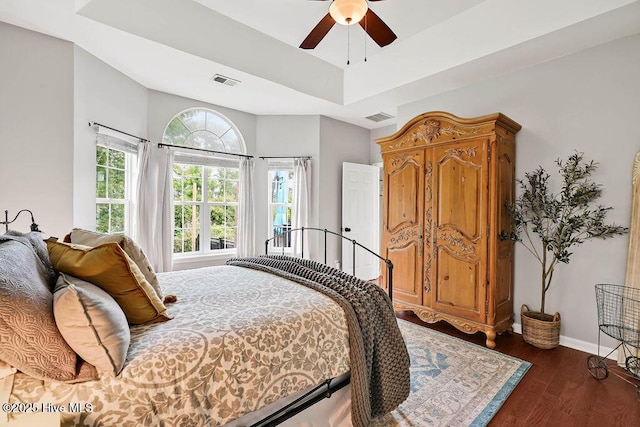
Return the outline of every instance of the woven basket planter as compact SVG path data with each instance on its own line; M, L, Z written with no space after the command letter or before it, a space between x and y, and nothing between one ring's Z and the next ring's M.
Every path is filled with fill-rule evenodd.
M538 348L545 349L551 349L559 346L560 329L561 323L560 314L556 312L554 315L540 313L540 312L531 311L527 305L523 304L521 308L521 314L522 334L524 341Z

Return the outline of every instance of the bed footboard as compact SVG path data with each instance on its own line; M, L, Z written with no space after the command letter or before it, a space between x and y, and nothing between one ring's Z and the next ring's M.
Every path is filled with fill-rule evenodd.
M352 273L355 277L356 253L357 246L358 247L373 255L385 263L387 274L387 285L388 295L391 300L393 300L393 262L361 244L354 239L350 239L338 233L324 229L309 227L302 227L294 229L290 229L277 234L265 241L265 255L268 255L270 242L287 234L290 236L293 232L301 232L301 248L302 248L300 257L304 259L304 250L305 232L315 231L323 233L323 251L324 255L322 263L327 264L327 238L329 234L351 242L352 244L352 261L353 268ZM283 246L283 255L285 255Z

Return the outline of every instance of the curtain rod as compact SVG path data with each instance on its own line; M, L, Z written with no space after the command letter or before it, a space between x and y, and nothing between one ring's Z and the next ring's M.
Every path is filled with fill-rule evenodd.
M205 149L193 147L183 146L171 144L162 143L158 143L158 146L161 147L163 146L175 148L182 149L194 150L203 152L234 156L248 158L254 158L250 155L241 154L237 153L225 152Z
M249 158L253 158L253 156L249 155L211 150L204 149L193 147L182 146L171 144L162 143L158 143L159 147L163 146L176 148L183 149L195 150L210 153L214 153L218 154L235 156ZM89 126L93 126L95 125L135 138L143 142L151 142L150 140L113 128L97 122L89 122Z
M116 129L94 121L93 122L89 121L89 126L98 126L117 132L137 139L141 142L150 142L150 141L144 138Z
M265 159L303 159L308 160L312 159L312 156L260 156L259 158L264 160Z

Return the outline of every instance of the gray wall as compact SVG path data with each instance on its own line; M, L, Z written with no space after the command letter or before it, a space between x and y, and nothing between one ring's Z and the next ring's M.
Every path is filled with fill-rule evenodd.
M8 210L11 218L21 209L31 209L42 230L52 235L62 236L68 232L73 224L73 152L74 148L73 103L74 70L73 65L74 47L71 43L0 22L0 183L0 211ZM29 231L30 218L28 214L23 214L11 228L21 231Z
M382 158L379 145L375 141L379 138L387 137L393 134L397 131L398 125L402 126L403 123L397 122L399 123L375 129L371 131L370 146L370 163L372 164L382 162Z
M74 157L73 168L75 180L73 185L74 201L74 226L90 229L95 229L96 208L95 203L95 145L96 133L95 128L87 126L90 120L145 138L147 137L147 89L79 47L74 47Z
M338 232L342 226L342 163L347 162L365 164L369 165L369 145L371 134L369 130L326 117L320 117L320 155L319 174L321 178L319 190L320 202L316 205L319 210L319 227ZM332 266L335 260L341 260L341 242L337 239L327 239L327 263Z
M266 160L258 159L259 156L311 156L311 187L310 196L311 210L309 214L310 227L318 227L319 183L319 116L257 116L257 137L255 177L256 219L256 230L257 248L260 254L264 249L264 241L273 234L268 228L267 198L268 194L268 165ZM309 248L314 257L317 253L316 241L311 241Z
M640 36L633 36L535 66L495 79L401 106L398 110L398 127L417 115L429 111L447 111L462 117L473 117L501 111L524 127L517 135L517 177L541 165L555 171L554 159L565 157L577 150L601 164L594 179L605 186L601 204L615 207L608 219L627 226L630 220L631 174L633 159L640 146L640 131L637 124L640 114ZM547 298L547 311L562 313L562 333L565 337L565 343L571 345L576 340L596 344L598 327L593 286L597 283L624 283L628 236L603 241L597 240L588 242L575 250L571 263L558 265ZM524 302L533 309L540 309L540 266L521 245L516 245L515 288L515 306L517 313Z
M369 152L370 130L325 117L317 116L259 116L257 120L258 140L256 156L312 156L311 200L310 227L325 228L334 231L339 231L341 226L341 182L343 162L369 163ZM262 241L270 235L267 229L267 194L266 190L267 170L267 162L258 159L256 169L256 220L257 239ZM309 248L313 259L323 260L321 242L317 235L309 235ZM338 240L328 243L327 259L330 264L336 259L340 259L340 245Z

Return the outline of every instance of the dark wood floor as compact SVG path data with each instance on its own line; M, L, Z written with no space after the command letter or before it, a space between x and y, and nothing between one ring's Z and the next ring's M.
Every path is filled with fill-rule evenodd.
M593 378L586 368L587 353L561 346L551 350L542 350L525 343L520 334L503 334L496 338L496 350L532 363L531 368L490 423L489 426L599 426L640 426L640 401L636 396L636 387L611 374L608 378L599 381ZM443 322L430 325L423 322L411 313L404 312L396 314L401 318L466 340L481 345L485 344L485 335L481 333L469 335L463 333Z

